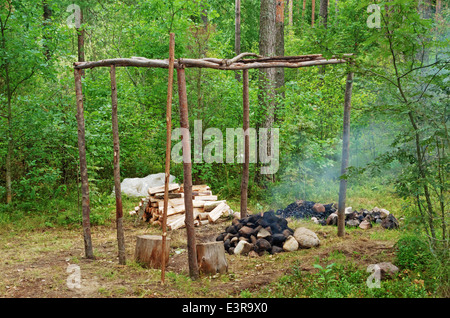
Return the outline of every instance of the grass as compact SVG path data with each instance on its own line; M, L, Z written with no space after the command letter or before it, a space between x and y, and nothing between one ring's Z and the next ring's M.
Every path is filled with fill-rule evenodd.
M291 220L288 226L294 229L303 226L317 233L321 241L319 248L253 258L227 255L230 270L226 274L215 276L204 276L195 282L189 278L186 261L187 253L185 231L176 231L170 234L171 244L170 260L174 260L166 272L166 285L160 285L161 270L143 268L133 260L135 236L142 234L160 234L160 229L144 226L135 227L133 220L126 212L132 210L138 199L123 197L127 252L127 262L125 266L118 265L114 220L115 214L115 200L108 194L92 198L92 233L96 260L85 260L76 195L68 195L56 203L38 203L33 211L27 211L19 204L0 210L0 271L4 274L0 284L0 295L4 297L226 297L252 298L257 297L434 297L439 287L440 272L429 267L415 268L402 267L400 273L392 279L382 283L381 288L367 288L366 281L368 277L367 266L374 263L386 261L408 264L414 259L406 252L403 260L399 262L396 242L412 233L408 227L392 231L385 230L378 225L369 230L347 229L345 237L337 237L335 227L317 225L308 220ZM378 207L386 208L397 217L407 214L408 210L404 201L397 198L389 187L380 187L368 190L363 187L349 187L348 205L356 209ZM80 265L83 283L81 290L70 290L66 285L68 263ZM335 190L331 186L327 189L321 189L314 200L324 203L336 202ZM229 219L220 224L208 226L197 231L198 235L210 236L221 232L229 223ZM274 207L269 203L250 199L251 212L262 212ZM239 210L239 201L231 200L229 205L235 210ZM41 207L44 213L37 213Z

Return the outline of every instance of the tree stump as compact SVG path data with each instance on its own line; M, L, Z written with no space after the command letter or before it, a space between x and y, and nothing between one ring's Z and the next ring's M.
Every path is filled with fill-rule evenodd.
M222 242L210 242L206 243L200 243L196 245L197 253L197 260L200 272L206 274L214 274L218 273L222 274L227 272L228 268L227 260L226 259L224 246Z
M139 263L146 267L151 268L161 268L162 258L162 236L156 235L142 235L137 237L135 252L135 260ZM167 242L169 242L166 246L166 253L165 264L168 264L169 256L170 244L170 238L167 238Z

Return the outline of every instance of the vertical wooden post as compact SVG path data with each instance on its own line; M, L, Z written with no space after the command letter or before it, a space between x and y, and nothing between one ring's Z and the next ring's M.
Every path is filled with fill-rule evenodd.
M191 151L190 147L188 111L187 96L185 74L185 70L181 65L177 70L177 75L180 110L180 118L181 128L186 132L182 136L183 159L184 181L184 192L185 214L185 223L187 235L188 260L190 277L195 280L199 278L199 272L197 259L196 244L193 213L192 190Z
M75 69L74 72L76 93L77 111L76 120L77 118L78 132L78 143L80 167L82 198L82 224L86 258L90 259L94 259L93 249L92 245L90 225L90 214L89 191L86 156L85 137L84 108L83 103L82 85L81 78L82 71L79 69Z
M312 0L312 10L311 23L311 27L314 27L315 17L315 0Z
M123 225L123 212L121 194L120 171L120 150L118 126L118 122L117 111L118 103L116 79L116 70L115 65L111 65L110 69L111 87L112 113L112 123L114 158L114 183L116 202L116 218L117 238L118 246L119 264L126 265L125 244Z
M163 285L165 281L166 251L167 223L168 198L170 177L171 140L172 120L172 106L173 84L174 61L175 39L174 33L170 33L169 52L169 64L168 87L167 97L166 114L166 151L165 174L164 208L163 214L162 225L162 248L163 256L161 262L161 282Z
M249 74L247 69L243 71L243 119L244 141L244 159L242 176L241 187L241 192L240 215L242 219L247 216L248 187L249 177L249 158L250 154L249 145Z
M345 95L344 107L343 130L342 162L341 163L341 176L346 175L349 162L349 146L350 124L350 117L351 103L353 80L353 74L351 71L347 76ZM338 236L343 237L345 234L345 206L346 202L347 180L342 178L340 181L339 195L338 212Z
M241 0L235 0L235 55L238 56L241 52ZM239 82L240 80L240 75L238 71L236 71L235 76L235 77Z

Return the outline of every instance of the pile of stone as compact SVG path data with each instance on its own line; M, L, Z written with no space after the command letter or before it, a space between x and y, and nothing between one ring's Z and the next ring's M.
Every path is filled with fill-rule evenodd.
M320 241L315 233L305 228L297 228L295 231L287 226L288 222L285 218L276 216L274 211L269 211L259 214L251 215L242 219L233 219L232 224L226 228L224 232L217 237L215 241L223 241L225 250L230 254L254 255L254 256L266 253L274 254L286 251L294 251L300 248L309 248L318 246Z
M395 229L399 227L399 222L388 210L376 207L371 210L363 209L359 211L353 211L351 206L345 209L345 225L348 227L358 227L364 229L371 229L373 224L381 224L382 227L386 229ZM338 218L337 211L329 215L326 220L326 225L337 225Z
M323 204L314 202L312 201L298 200L290 204L284 209L280 209L276 211L276 214L284 218L288 218L289 217L297 219L308 219L315 218L316 222L323 225L326 225L326 221L328 216L333 213L337 211L335 204Z

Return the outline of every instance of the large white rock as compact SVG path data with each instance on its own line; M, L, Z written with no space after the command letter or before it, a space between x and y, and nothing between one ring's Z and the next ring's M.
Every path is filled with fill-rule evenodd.
M300 248L307 248L316 247L320 245L320 241L316 234L312 231L306 228L302 227L296 229L293 236L297 241L299 245Z
M252 250L253 246L252 244L247 242L248 241L241 240L237 245L234 250L234 254L238 255L236 254L246 255Z
M295 251L299 248L299 244L297 240L293 236L289 236L285 242L284 242L283 246L283 250L289 252Z
M122 181L121 186L121 192L127 196L138 197L144 197L148 196L148 189L151 187L156 187L163 186L165 182L165 173L159 173L153 174L147 176L143 178L126 178ZM171 175L169 179L169 183L174 183L176 177Z

